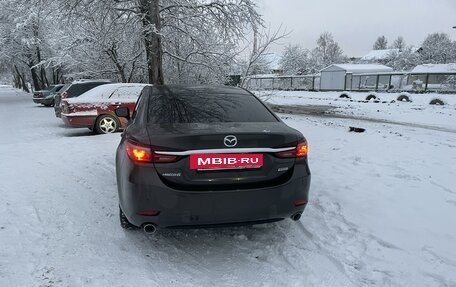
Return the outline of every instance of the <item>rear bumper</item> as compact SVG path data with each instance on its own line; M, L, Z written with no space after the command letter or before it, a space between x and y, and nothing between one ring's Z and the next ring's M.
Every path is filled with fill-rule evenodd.
M52 98L44 98L41 102L41 104L49 106L54 105L54 99Z
M41 104L43 100L43 98L33 98L33 102L37 104Z
M183 191L172 189L164 184L153 167L144 165L138 166L131 163L128 159L124 159L124 164L120 170L117 165L117 176L120 206L130 222L136 226L140 226L146 223L153 223L162 228L171 227L197 226L253 222L263 222L279 220L290 217L299 212L303 212L306 205L295 206L294 202L301 201L307 202L310 183L310 174L307 163L296 165L291 179L284 184L277 186L224 191ZM159 211L159 216L142 216L137 213Z

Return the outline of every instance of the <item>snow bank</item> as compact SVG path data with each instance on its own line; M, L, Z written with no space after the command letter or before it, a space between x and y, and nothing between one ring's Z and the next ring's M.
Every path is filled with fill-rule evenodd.
M254 93L266 102L271 104L294 105L330 106L338 114L352 117L380 119L404 123L413 123L427 125L436 125L447 128L456 128L456 122L447 120L456 115L456 95L450 94L418 94L396 93L329 92L306 92L284 91L263 91ZM446 104L443 106L433 106L428 103L433 99L440 99ZM400 102L396 99L401 95L408 95L412 102ZM371 94L376 96L380 102L368 101L365 100ZM349 95L351 99L343 99L338 97L343 93Z
M383 104L336 101L338 93L280 93L269 96L269 101L280 105L293 104L335 105L342 113L360 115L359 119L280 114L282 120L304 133L310 144L309 159L312 175L309 204L300 222L287 221L251 227L187 230L163 230L152 236L120 229L118 218L118 205L115 172L115 151L120 139L118 134L94 136L86 129L68 129L54 116L53 109L35 106L28 95L8 89L0 89L0 119L3 123L0 140L0 286L304 286L456 286L456 230L453 225L456 214L456 192L454 182L456 175L456 133L425 127L433 124L439 128L456 123L454 106L433 107L412 103ZM375 114L380 119L400 118L413 124L425 122L427 126L395 125L363 120L364 115L371 117ZM347 132L349 126L365 127L367 132L360 134Z

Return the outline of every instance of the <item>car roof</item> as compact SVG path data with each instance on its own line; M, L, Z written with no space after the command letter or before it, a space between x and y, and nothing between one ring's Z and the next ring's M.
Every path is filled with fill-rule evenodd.
M105 100L109 98L110 95L116 91L121 88L127 88L131 87L132 88L136 87L139 88L143 88L151 85L140 83L114 83L110 84L106 84L98 86L87 91L82 94L78 97L66 100L69 102L76 103L76 102L95 101Z
M153 86L153 90L157 90L162 92L165 91L171 94L185 94L199 92L203 92L209 94L213 93L216 94L235 94L252 95L246 90L238 87L218 85L163 85L159 86Z
M75 80L70 84L90 83L97 82L105 82L110 83L114 81L107 79L77 79L79 80Z

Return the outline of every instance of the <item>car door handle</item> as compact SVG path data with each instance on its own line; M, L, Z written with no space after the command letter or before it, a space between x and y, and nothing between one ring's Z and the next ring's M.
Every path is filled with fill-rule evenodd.
M118 106L119 106L123 103L119 102L113 102L115 103L111 103L111 105Z

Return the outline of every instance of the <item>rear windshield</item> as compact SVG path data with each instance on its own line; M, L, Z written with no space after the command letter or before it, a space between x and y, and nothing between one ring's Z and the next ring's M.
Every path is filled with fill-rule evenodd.
M254 96L242 91L238 93L228 92L223 90L219 91L215 89L213 90L196 89L192 90L188 89L180 89L174 90L166 88L154 88L151 89L148 112L148 122L156 124L183 123L209 123L232 122L277 122L276 117Z
M60 94L66 91L67 89L68 91L68 89L71 85L72 84L68 84L64 85L59 91L59 95Z
M78 83L74 84L69 88L67 92L68 94L68 98L77 97L86 92L89 90L93 89L95 87L106 84L109 84L109 82L88 82L86 83Z
M52 91L57 92L61 90L64 86L63 85L59 85L55 87L52 89Z

